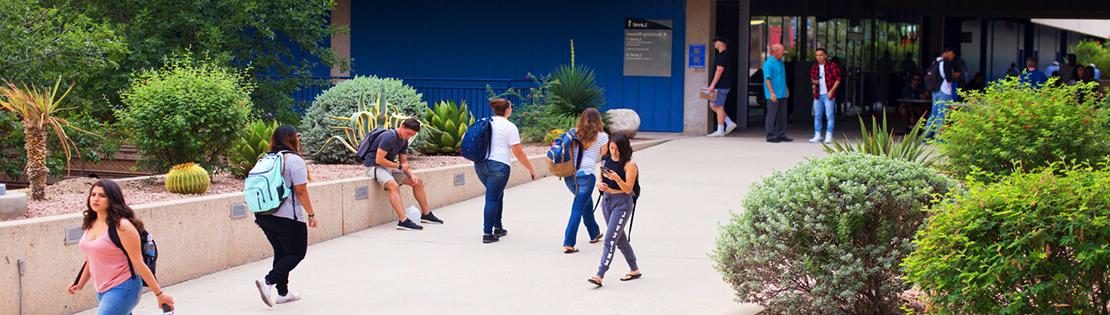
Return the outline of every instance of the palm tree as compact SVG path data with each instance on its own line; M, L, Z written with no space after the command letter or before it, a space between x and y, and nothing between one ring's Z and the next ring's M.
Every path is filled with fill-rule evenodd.
M48 155L47 138L47 130L51 128L59 141L66 157L67 167L72 156L72 150L77 150L76 143L67 136L64 126L86 133L90 133L75 127L69 121L56 116L63 110L60 106L61 102L73 88L71 87L59 96L57 94L61 80L59 77L52 89L45 89L41 90L31 85L18 86L8 81L4 81L4 86L0 86L0 109L12 112L20 118L24 127L25 143L25 149L27 157L26 173L30 183L32 200L45 200L45 182L49 171L46 165L46 159Z

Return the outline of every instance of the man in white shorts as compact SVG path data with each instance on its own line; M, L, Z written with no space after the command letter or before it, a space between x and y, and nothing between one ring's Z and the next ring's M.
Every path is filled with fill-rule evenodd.
M415 136L420 130L420 122L414 118L405 119L400 128L387 130L376 137L370 145L370 152L374 152L374 158L364 160L364 165L369 167L368 174L384 187L389 192L391 205L399 219L397 228L403 230L422 230L423 228L406 216L400 194L400 185L408 185L412 187L415 198L419 204L422 214L420 219L422 223L443 224L443 221L436 217L429 208L423 182L420 178L412 174L410 165L407 158L408 140Z

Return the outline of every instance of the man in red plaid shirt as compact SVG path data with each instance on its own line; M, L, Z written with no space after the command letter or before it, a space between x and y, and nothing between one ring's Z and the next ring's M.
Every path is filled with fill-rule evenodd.
M817 62L811 68L811 81L813 85L813 109L815 136L808 141L811 143L818 143L823 141L827 144L832 143L835 117L834 115L836 92L841 83L840 68L834 63L828 60L827 52L822 48L817 48L815 54ZM823 126L823 117L827 122L826 131L823 138L821 133Z

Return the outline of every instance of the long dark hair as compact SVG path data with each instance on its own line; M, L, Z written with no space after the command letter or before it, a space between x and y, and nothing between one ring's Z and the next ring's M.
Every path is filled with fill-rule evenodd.
M143 223L135 217L134 211L128 206L125 200L121 189L117 183L111 180L103 179L91 185L88 197L91 197L94 188L101 187L107 197L109 202L106 221L109 227L118 227L121 219L126 219L132 223L139 231L143 231ZM87 230L91 228L93 224L97 219L97 212L91 208L91 204L86 197L86 209L83 213L84 217L82 225L82 230Z
M610 142L616 144L620 159L617 161L622 167L632 160L633 150L630 144L628 137L621 133L615 133L611 139L610 137Z
M273 132L270 143L270 153L275 153L283 150L298 154L300 154L300 135L296 129L289 125L282 125Z

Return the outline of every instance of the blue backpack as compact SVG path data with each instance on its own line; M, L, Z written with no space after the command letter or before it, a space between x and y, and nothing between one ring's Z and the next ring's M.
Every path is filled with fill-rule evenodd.
M487 161L490 154L490 150L492 139L492 119L487 117L475 121L473 125L468 128L463 137L461 144L461 155L467 159L479 163Z
M245 179L244 197L247 207L255 214L269 214L275 212L285 199L292 195L292 189L286 184L283 176L284 164L284 154L288 151L280 151L276 153L267 153L258 160Z
M575 175L583 157L583 150L579 150L576 159L574 155L575 148L581 148L582 144L575 134L575 129L572 128L554 141L547 154L547 166L552 175L559 177L570 177Z

